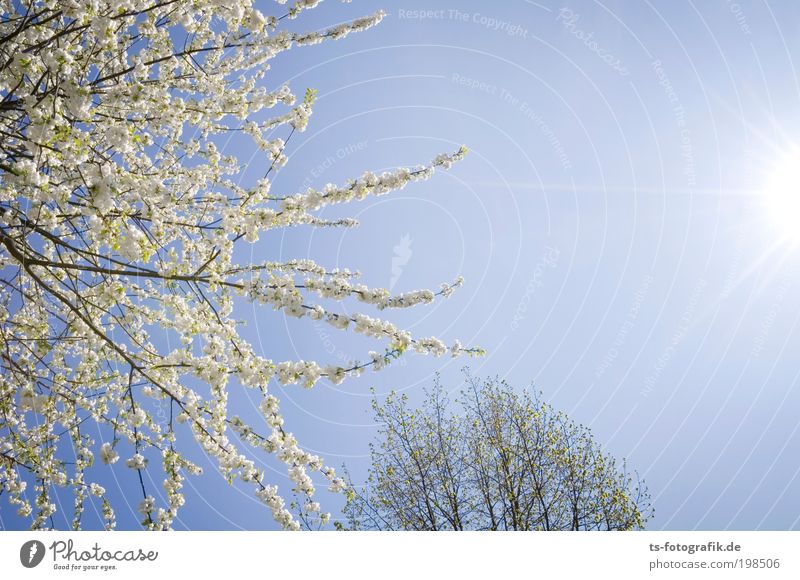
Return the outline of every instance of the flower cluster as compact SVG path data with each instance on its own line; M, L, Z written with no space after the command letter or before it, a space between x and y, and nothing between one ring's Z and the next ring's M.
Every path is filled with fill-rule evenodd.
M345 482L317 456L306 452L285 426L278 399L282 385L298 384L310 388L323 379L338 384L370 367L377 371L408 351L438 356L480 353L456 341L449 347L438 338L418 338L388 321L366 313L342 314L328 302L351 300L379 311L423 305L451 295L461 282L398 294L359 283L359 272L327 268L310 260L243 262L238 248L275 229L300 226L351 227L358 223L348 218L329 220L319 216L324 207L387 194L448 168L465 155L466 149L439 154L428 165L363 175L344 183L299 191L272 192L273 177L287 162L292 136L308 127L317 93L309 89L299 100L288 85L272 85L266 74L273 58L295 46L337 39L372 28L385 16L380 12L316 32L281 25L315 7L320 0L296 0L268 15L249 0L35 0L31 3L6 2L0 28L0 126L0 351L0 492L36 530L54 526L52 487L70 487L74 493L72 528L82 528L86 513L100 514L106 530L116 527L116 515L104 488L89 480L92 469L129 468L139 476L142 524L147 529L170 529L184 503L185 477L202 471L186 459L182 434L193 437L226 478L248 484L284 529L328 521L314 497L321 481L333 492L345 491ZM233 307L238 297L268 305L286 316L316 320L386 342L385 351L345 366L312 361L275 361L259 355L240 334ZM250 141L264 169L254 184L242 184L240 160L222 150L231 134ZM262 393L262 419L251 425L229 413L229 399L239 388ZM283 464L297 502L289 502L257 466L256 453L270 454ZM98 502L100 510L85 510L88 502Z

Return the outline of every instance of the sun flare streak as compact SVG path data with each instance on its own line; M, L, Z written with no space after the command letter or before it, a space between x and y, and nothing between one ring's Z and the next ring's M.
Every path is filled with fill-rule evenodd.
M776 234L782 242L795 246L800 245L800 147L794 146L791 151L778 159L768 177L763 191L765 212L768 220L768 227L774 228Z

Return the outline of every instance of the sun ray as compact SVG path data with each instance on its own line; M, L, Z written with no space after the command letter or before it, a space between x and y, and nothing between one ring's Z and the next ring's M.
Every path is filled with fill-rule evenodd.
M768 223L768 227L774 228L777 239L784 244L795 247L800 244L800 147L794 145L783 155L778 158L771 170L763 191L763 205Z

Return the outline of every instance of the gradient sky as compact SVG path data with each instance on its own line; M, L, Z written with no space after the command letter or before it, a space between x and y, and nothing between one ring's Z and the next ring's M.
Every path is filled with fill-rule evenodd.
M561 3L411 0L398 2L327 2L291 26L319 28L384 7L388 16L379 27L339 42L292 50L275 60L268 84L289 81L297 93L310 86L320 92L308 130L290 142L289 163L275 178L272 190L287 193L399 165L414 165L466 143L471 153L450 171L391 195L335 208L324 215L358 217L362 227L348 231L296 229L267 235L251 247L254 257L310 257L323 264L362 270L366 283L404 292L465 276L466 284L449 300L388 316L417 334L486 347L487 357L470 362L473 375L500 375L519 388L534 383L545 399L591 429L599 442L645 477L657 512L649 529L800 529L800 482L798 282L800 253L770 214L777 206L769 191L780 162L800 139L800 83L794 62L800 63L800 4L793 2L578 1ZM287 424L300 440L335 466L346 463L357 482L363 477L375 428L369 410L370 390L403 390L416 402L437 370L448 390L458 391L464 359L409 356L405 362L334 387L322 380L313 391L280 387ZM327 363L363 358L378 344L357 335L247 307L239 315L250 320L243 332L274 360L305 358ZM202 457L208 474L193 479L177 529L273 529L272 519L244 485L230 488ZM104 468L95 471L117 500L129 495L134 509L140 498L134 472ZM242 180L263 174L263 161L234 141L225 150L252 162ZM256 418L256 398L237 389L232 398L237 411ZM22 527L2 498L0 516L7 529ZM119 510L120 527L136 526L133 516ZM323 497L334 513L342 504L339 496Z

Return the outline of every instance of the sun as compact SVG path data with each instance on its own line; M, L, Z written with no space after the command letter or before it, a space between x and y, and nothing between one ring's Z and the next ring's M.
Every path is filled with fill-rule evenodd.
M791 151L785 154L776 161L768 177L763 191L764 199L764 205L770 227L775 229L775 233L782 241L795 245L800 245L800 147L793 147Z

